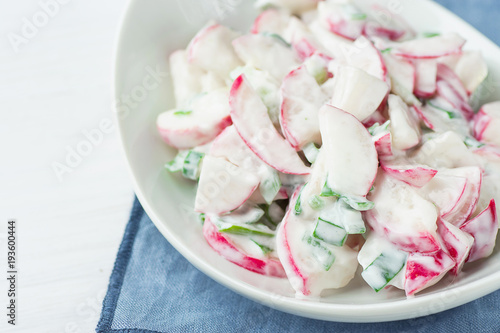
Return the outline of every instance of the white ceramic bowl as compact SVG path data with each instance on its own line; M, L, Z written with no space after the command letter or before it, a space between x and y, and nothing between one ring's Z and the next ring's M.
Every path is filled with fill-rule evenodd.
M218 10L213 5L234 3L238 1L176 0L131 0L122 23L116 52L115 83L114 91L117 103L116 110L121 140L131 172L136 193L145 210L160 231L177 250L197 268L221 284L253 300L277 309L302 316L333 321L356 322L373 322L405 319L440 312L476 299L500 288L500 253L498 249L488 259L466 266L463 273L453 282L448 279L408 300L401 291L385 291L377 294L357 276L348 286L320 300L297 299L287 280L265 277L248 271L230 263L215 253L207 244L202 236L201 227L192 211L195 191L193 183L166 172L163 165L175 155L175 151L162 142L155 128L155 118L161 112L173 106L170 79L166 75L168 54L177 49L184 48L195 33L211 16L236 29L247 31L256 14L251 1L239 1L243 3L234 9ZM467 48L482 50L488 62L492 78L500 78L500 49L469 25L438 5L428 0L404 1L399 3L402 13L416 30L434 32L457 31L468 40ZM483 100L500 99L499 91L487 90Z

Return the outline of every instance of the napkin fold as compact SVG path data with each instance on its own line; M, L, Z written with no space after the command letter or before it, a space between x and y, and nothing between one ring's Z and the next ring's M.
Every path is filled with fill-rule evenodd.
M112 332L134 333L217 332L363 332L369 333L382 332L431 332L435 333L456 332L500 333L500 291L491 294L460 307L430 316L401 321L382 323L357 324L329 322L304 318L271 309L247 299L222 286L196 269L174 249L156 228L136 198L110 280L108 291L103 303L101 318L96 329L97 333Z

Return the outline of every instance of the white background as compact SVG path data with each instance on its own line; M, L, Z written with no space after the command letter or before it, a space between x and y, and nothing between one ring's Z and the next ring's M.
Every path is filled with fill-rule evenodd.
M96 141L80 161L75 160L70 173L68 168L59 180L53 169L54 161L66 165L67 149L87 148L83 132L98 128L101 121L113 120L111 87L113 51L119 20L125 8L125 1L111 0L58 0L66 3L52 9L54 14L45 21L39 0L0 1L0 332L94 332L112 268L133 200L133 190L115 128L108 134L102 133L102 142ZM7 324L6 241L7 219L17 219L18 235L18 275L17 324L14 329ZM16 52L9 40L13 33L25 39ZM37 31L21 31L26 21L39 24ZM43 4L54 1L42 0Z

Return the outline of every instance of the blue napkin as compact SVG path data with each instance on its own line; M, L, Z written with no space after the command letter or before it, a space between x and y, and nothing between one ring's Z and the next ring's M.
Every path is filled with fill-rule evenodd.
M457 308L435 315L403 321L373 324L353 324L326 322L299 317L268 308L247 299L218 284L197 270L174 249L158 231L136 199L131 214L110 280L108 291L103 303L101 317L96 332L160 333L169 332L318 332L326 331L345 332L500 332L500 290L480 299ZM500 4L495 0L476 1L472 0L437 0L442 4L464 18L496 43L500 44L499 26Z
M453 332L500 332L500 290L473 302L439 314L409 320L374 324L354 324L329 322L303 318L271 309L247 299L222 286L196 269L174 249L156 228L136 198L132 211L110 280L108 291L103 303L101 318L96 332L158 333L171 332L323 332L430 332L434 333Z

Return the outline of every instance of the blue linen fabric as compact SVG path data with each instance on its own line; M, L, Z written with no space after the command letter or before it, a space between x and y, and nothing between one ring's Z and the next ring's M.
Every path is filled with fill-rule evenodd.
M321 332L325 331L342 332L500 332L500 290L475 301L454 309L435 315L403 321L372 324L355 324L326 322L299 317L274 310L249 300L220 285L197 270L174 249L159 232L146 214L136 198L132 211L110 280L108 291L103 303L101 318L96 329L97 332L159 333L168 332ZM499 24L500 12L500 2L496 0L484 0L480 1L468 0L438 0L438 2L447 7L469 22L496 43L500 44Z
M330 332L407 332L436 333L455 332L500 333L500 290L475 301L454 309L430 316L395 322L368 324L358 324L329 322L304 318L274 310L245 298L220 285L196 269L174 249L156 228L136 199L124 236L110 281L108 292L103 302L101 318L96 332L151 333L178 332Z

